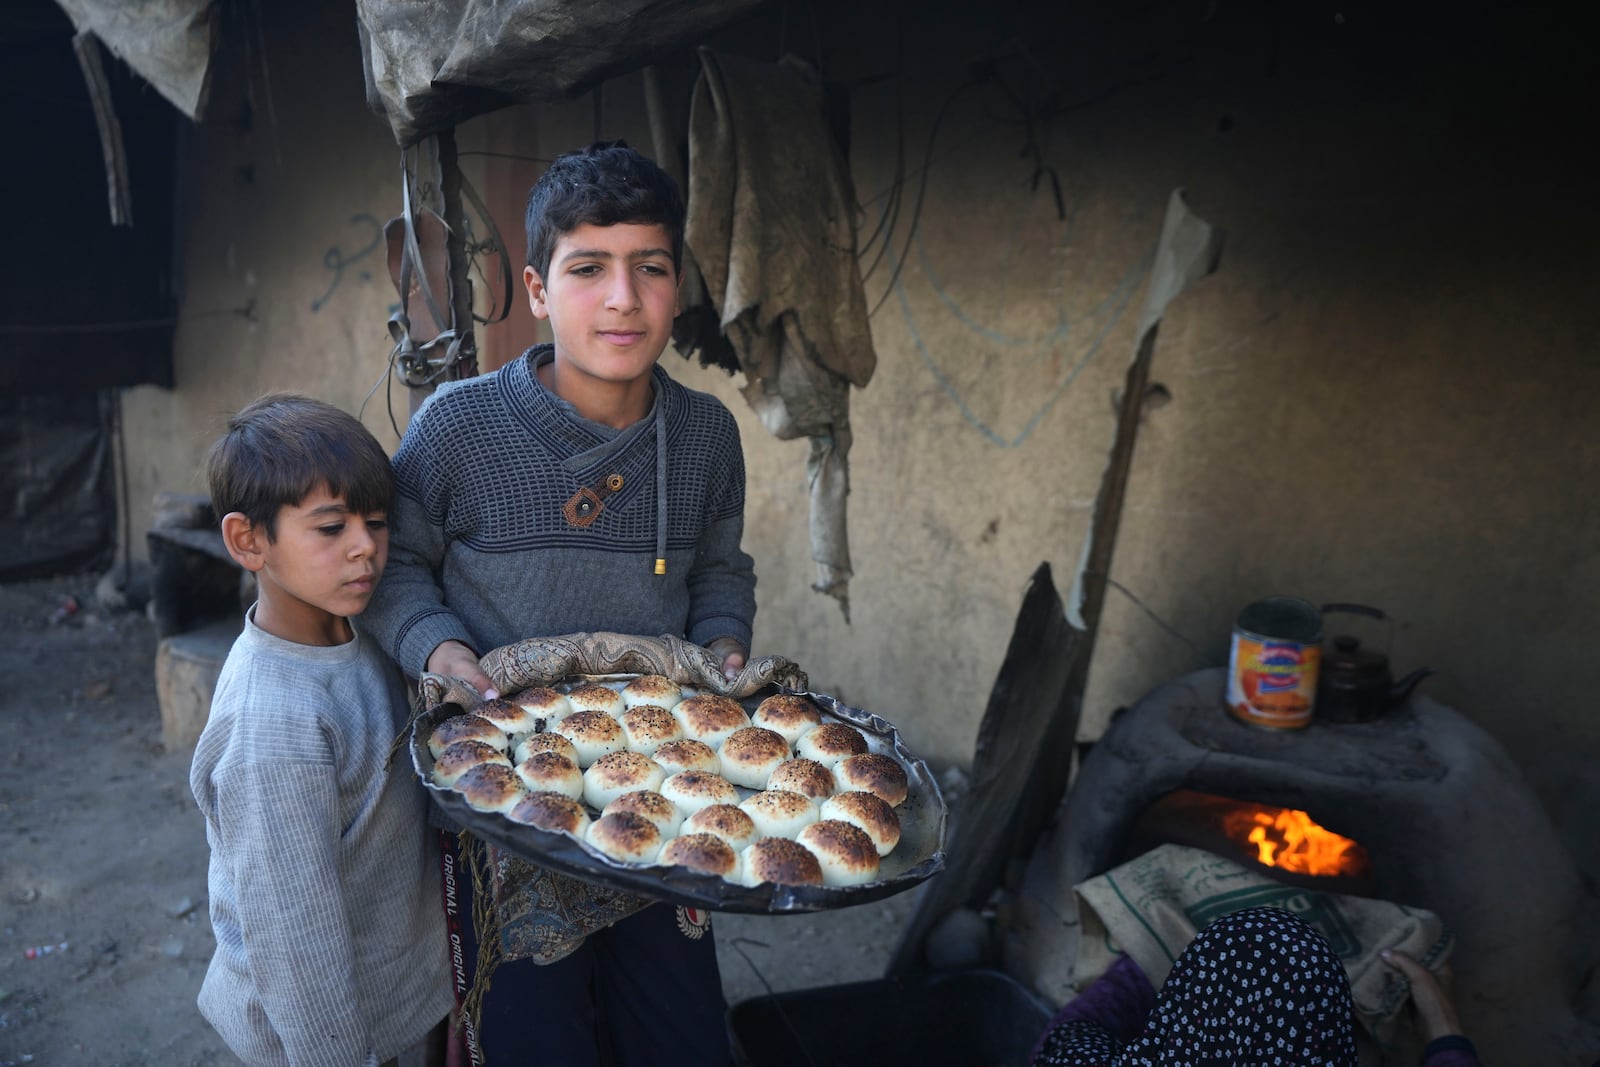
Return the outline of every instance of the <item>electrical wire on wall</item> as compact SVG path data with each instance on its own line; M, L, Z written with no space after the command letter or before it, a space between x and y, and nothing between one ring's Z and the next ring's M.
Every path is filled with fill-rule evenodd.
M1058 218L1065 219L1064 201L1057 170L1047 162L1035 132L1037 124L1052 117L1034 108L1029 75L1024 71L1024 93L1019 96L1006 82L999 67L1003 60L1019 58L1023 53L1016 48L996 57L984 57L969 64L969 76L946 96L935 114L917 172L917 189L899 254L893 257L893 272L869 312L869 318L880 310L898 281L919 226L939 138L953 106L972 89L988 84L999 84L1005 98L1021 118L1025 139L1020 154L1034 161L1031 183L1036 190L1041 180L1048 178L1056 204ZM896 75L899 85L895 99L896 125L895 172L887 191L858 205L858 215L864 217L870 203L888 197L875 228L858 250L858 261L867 262L861 273L864 286L873 278L895 241L910 176L906 171L904 90L905 48L903 23L896 22Z
M1238 27L1215 26L1215 4L1210 4L1198 19L1185 20L1172 39L1130 62L1136 69L1070 96L1048 64L1036 54L1036 42L1052 35L1016 26L997 47L966 62L967 77L946 95L935 113L919 166L907 171L906 145L904 25L897 17L894 76L902 85L895 98L896 143L894 173L886 189L861 201L857 208L862 219L879 200L884 202L871 233L857 249L864 285L874 278L886 258L893 260L894 269L868 314L876 315L894 290L921 222L930 174L935 164L967 149L973 141L990 135L994 126L1017 126L1022 137L1017 155L1033 165L1027 180L1032 191L1049 188L1058 222L1068 219L1067 195L1058 168L1051 162L1044 138L1052 125L1067 116L1104 102L1130 88L1162 81L1190 63L1198 53L1196 35L1203 27L1216 32L1237 32ZM953 106L977 88L990 88L1004 107L996 111L985 105L986 124L953 141L943 137ZM907 218L907 195L912 179L917 182ZM1012 11L1012 15L1025 18L1026 12Z
M245 87L251 115L261 112L257 100L255 79L252 73L259 70L263 98L275 164L282 170L283 163L269 62L266 55L266 37L264 28L260 0L247 0L236 7L242 24L239 28L239 36L243 44L246 68Z
M869 318L882 307L898 281L920 221L926 193L928 178L932 170L933 156L939 133L952 105L978 82L968 80L961 85L948 96L936 115L930 131L922 165L919 169L918 187L902 248L895 258L895 266L882 294L869 311ZM893 188L890 205L887 211L891 221L883 228L883 238L873 261L863 273L863 286L877 269L894 238L905 180L903 175Z

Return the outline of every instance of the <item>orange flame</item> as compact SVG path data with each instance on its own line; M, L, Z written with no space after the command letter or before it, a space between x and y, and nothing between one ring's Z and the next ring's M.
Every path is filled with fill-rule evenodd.
M1365 852L1359 844L1325 829L1313 821L1306 812L1292 809L1253 807L1224 816L1224 829L1235 839L1255 845L1260 863L1300 874L1338 876L1358 875L1368 864Z

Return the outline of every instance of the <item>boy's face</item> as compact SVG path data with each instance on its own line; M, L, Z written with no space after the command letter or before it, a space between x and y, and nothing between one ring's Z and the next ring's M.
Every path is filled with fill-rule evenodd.
M556 360L562 372L595 383L625 384L645 380L669 341L676 310L679 280L673 264L671 243L664 225L625 223L607 226L582 224L557 241L544 279L530 265L523 274L534 317L549 320L554 339Z
M276 537L269 539L264 528L252 527L236 512L224 519L224 537L229 538L228 522L236 516L247 528L240 531L234 558L257 575L259 599L255 623L276 636L305 645L337 644L350 639L347 618L365 610L386 564L389 536L385 514L358 515L321 485L298 504L281 507L276 522ZM230 551L235 549L235 540L230 538Z

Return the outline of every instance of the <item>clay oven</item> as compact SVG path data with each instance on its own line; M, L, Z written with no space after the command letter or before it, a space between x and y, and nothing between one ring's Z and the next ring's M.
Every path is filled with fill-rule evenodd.
M1006 967L1056 1002L1071 997L1077 928L1071 888L1163 840L1176 840L1254 862L1215 834L1215 815L1233 808L1275 823L1280 809L1304 813L1322 827L1355 843L1357 862L1333 877L1271 871L1282 881L1388 900L1433 911L1456 934L1454 995L1486 1062L1589 1063L1600 1047L1595 970L1600 958L1600 910L1537 801L1503 747L1464 717L1421 694L1387 717L1364 723L1314 723L1301 731L1269 731L1243 724L1223 711L1224 670L1199 671L1163 686L1120 715L1083 761L1059 823L1040 841L1007 933ZM1281 846L1282 832L1274 828L1265 840Z

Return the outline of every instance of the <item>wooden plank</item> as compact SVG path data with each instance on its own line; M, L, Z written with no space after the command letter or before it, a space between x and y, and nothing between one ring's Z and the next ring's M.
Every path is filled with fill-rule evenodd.
M958 910L981 908L998 885L1015 883L1043 825L1053 816L1065 790L1079 712L1067 689L1082 635L1067 623L1047 562L1032 577L978 733L969 790L952 817L947 842L947 871L925 885L887 971L891 976L912 973L925 969L924 941L946 916Z

